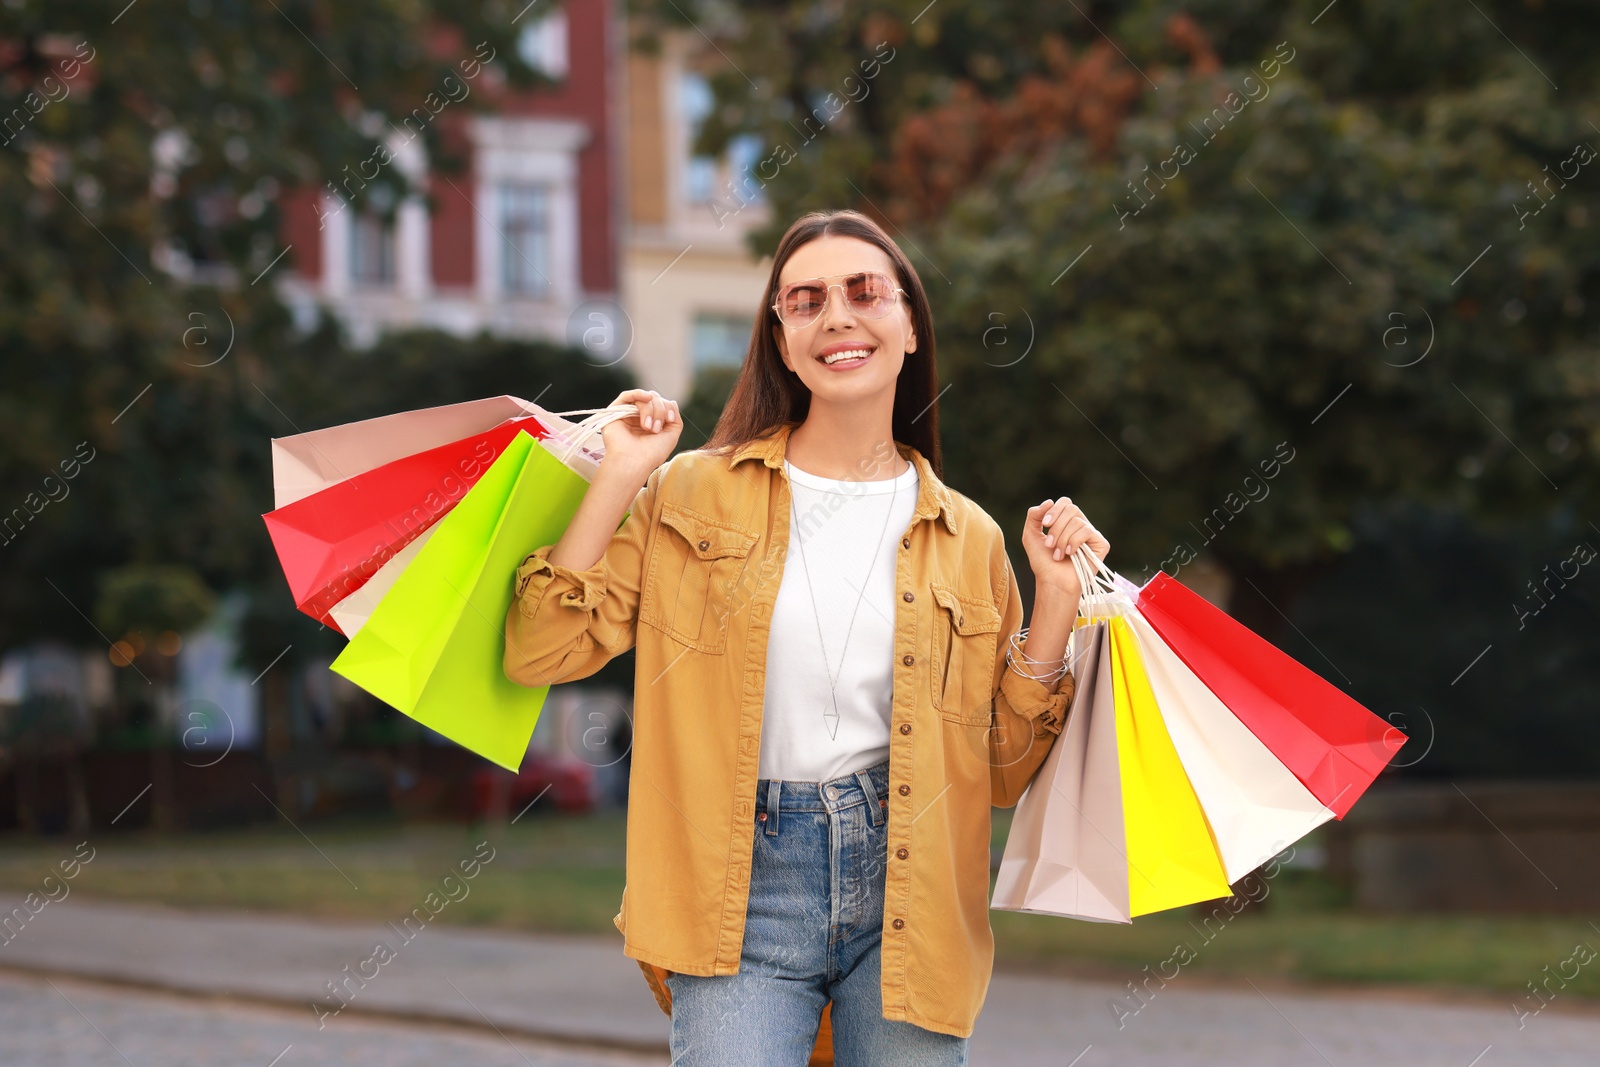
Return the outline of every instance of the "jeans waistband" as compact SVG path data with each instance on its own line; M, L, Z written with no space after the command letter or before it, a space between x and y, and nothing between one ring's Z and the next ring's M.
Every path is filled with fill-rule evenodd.
M756 792L756 811L768 811L775 803L780 811L840 811L865 803L870 797L876 804L888 798L889 762L885 760L872 767L823 782L813 782L766 779L758 780Z

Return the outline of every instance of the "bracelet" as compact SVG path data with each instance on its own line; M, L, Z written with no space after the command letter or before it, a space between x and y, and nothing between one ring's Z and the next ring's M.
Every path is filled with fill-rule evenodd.
M1029 663L1034 664L1048 663L1053 661L1030 657L1021 651L1021 645L1018 638L1025 638L1029 631L1030 627L1023 627L1008 637L1011 647L1017 657ZM1068 658L1064 653L1061 663L1065 664Z
M1007 663L1009 668L1020 676L1028 679L1045 683L1050 683L1058 680L1069 671L1065 664L1043 675L1031 674L1019 668L1008 654Z
M1033 674L1019 668L1015 661L1019 659L1030 665L1038 665L1051 664L1051 660L1033 658L1022 652L1018 641L1028 633L1028 628L1024 627L1008 637L1009 646L1006 659L1008 667L1020 676L1033 680L1047 683L1055 681L1069 672L1069 657L1065 654L1059 663L1043 674Z

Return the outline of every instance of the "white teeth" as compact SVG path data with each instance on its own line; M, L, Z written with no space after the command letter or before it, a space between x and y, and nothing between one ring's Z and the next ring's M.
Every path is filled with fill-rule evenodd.
M866 349L851 349L830 354L824 357L824 362L829 364L849 359L864 358L870 354L870 350Z

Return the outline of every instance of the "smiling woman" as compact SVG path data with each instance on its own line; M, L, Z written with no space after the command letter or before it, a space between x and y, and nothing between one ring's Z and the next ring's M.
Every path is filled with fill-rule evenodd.
M738 379L708 446L670 456L680 430L676 405L647 390L624 391L615 403L638 405L638 422L606 426L606 456L563 537L524 558L506 623L505 671L514 681L539 686L585 677L636 643L638 651L625 890L616 923L671 1022L674 1064L961 1065L992 971L993 939L988 922L990 807L1015 805L1060 733L1075 685L1062 660L1081 591L1069 554L1083 544L1103 559L1110 546L1065 496L1028 509L1021 533L1038 590L1031 628L999 525L974 502L942 483L934 333L927 297L911 264L877 224L853 210L805 215L781 239ZM1016 662L1008 652L1026 631Z

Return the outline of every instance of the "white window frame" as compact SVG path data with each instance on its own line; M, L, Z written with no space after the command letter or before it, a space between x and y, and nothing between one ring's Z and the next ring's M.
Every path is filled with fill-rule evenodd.
M354 292L398 294L412 300L426 299L432 292L431 247L428 212L422 196L404 196L396 208L393 225L394 269L392 282L379 287L356 282L353 275L352 232L354 207L338 195L323 193L321 208L323 223L321 230L323 263L321 291L329 298L347 297ZM426 177L426 156L421 143L392 134L385 140L396 172L390 178L397 187L405 177L420 185Z
M386 292L395 289L398 279L398 245L397 238L398 218L385 219L375 210L360 211L348 207L345 211L345 238L348 243L348 262L351 289L370 292ZM358 271L362 242L359 237L364 228L377 238L380 275L375 277L360 277ZM382 267L387 267L387 276L381 276Z
M475 279L478 298L486 303L530 301L565 306L576 303L580 290L578 175L577 153L592 136L584 123L568 120L479 116L473 120L476 180L474 187L475 251ZM512 253L499 226L498 189L502 184L537 184L547 186L549 212L549 267L543 268L549 279L549 287L536 297L504 291L502 257Z
M507 181L496 184L494 212L497 226L501 232L500 283L509 298L542 299L547 295L551 284L550 275L554 269L551 254L551 233L553 228L551 188L544 183ZM508 199L515 192L529 192L537 202L536 232L541 239L542 249L534 249L534 258L528 258L528 250L512 248L514 232L508 216ZM510 283L510 275L522 275L529 284L514 289Z

